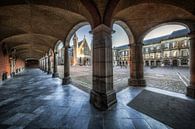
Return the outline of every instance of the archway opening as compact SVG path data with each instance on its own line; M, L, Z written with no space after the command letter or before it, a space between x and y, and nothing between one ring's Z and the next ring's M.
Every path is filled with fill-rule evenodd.
M60 78L64 78L64 49L67 48L68 48L69 67L70 73L71 82L76 86L84 90L89 91L92 89L92 40L91 27L89 23L87 22L82 22L73 27L72 29L67 36L65 42L65 46L62 45L64 44L59 44L57 48L58 54L58 71Z
M130 49L129 46L131 45L129 44L134 42L133 36L127 25L124 22L120 21L115 21L112 28L113 28L112 41L113 60L113 84L114 88L117 92L127 87L128 85L128 80L130 76Z
M83 90L87 90L88 92L91 88L92 90L92 40L91 27L89 24L85 24L87 25L83 25L77 28L71 37L69 44L70 48L69 50L70 68L70 74L72 81L72 83L78 87L82 88Z
M57 52L57 70L59 74L60 79L63 79L64 77L64 45L62 41L58 41L55 47L55 50L53 51ZM52 67L54 63L54 60L52 60Z
M149 87L153 87L169 91L185 94L186 92L186 88L189 84L190 77L189 66L189 61L190 59L189 54L189 50L190 44L188 35L189 31L188 27L185 25L178 23L166 23L168 24L163 24L151 29L152 30L148 31L143 40L143 48L144 70L144 76Z

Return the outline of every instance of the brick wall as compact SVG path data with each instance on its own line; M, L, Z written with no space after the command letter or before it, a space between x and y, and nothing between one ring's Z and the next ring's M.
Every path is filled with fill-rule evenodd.
M9 56L8 55L4 55L2 50L2 46L0 44L0 81L2 81L2 77L3 73L7 73L8 78L10 75L10 69ZM17 59L16 62L16 69L24 67L24 61L20 59Z
M25 67L25 62L23 60L19 59L17 59L16 62L16 64L15 68L17 69L21 69Z

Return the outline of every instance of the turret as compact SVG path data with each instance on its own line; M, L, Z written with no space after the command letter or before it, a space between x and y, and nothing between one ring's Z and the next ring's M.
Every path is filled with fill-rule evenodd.
M76 65L77 63L77 58L78 44L78 38L75 32L73 39L73 65Z

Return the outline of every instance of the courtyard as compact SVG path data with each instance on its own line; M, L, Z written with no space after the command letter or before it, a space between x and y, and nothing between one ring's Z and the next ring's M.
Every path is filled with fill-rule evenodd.
M153 87L169 91L185 94L186 92L186 87L189 83L189 79L190 75L189 68L185 67L161 67L163 68L158 67L156 68L144 67L144 76L148 87ZM80 86L86 88L92 89L92 67L90 66L71 66L70 69L70 74L72 81L75 85ZM127 87L128 87L128 80L130 76L130 74L129 67L113 67L113 72L114 78L113 76L114 89L118 92ZM60 78L63 78L63 65L58 66L58 68L60 76Z

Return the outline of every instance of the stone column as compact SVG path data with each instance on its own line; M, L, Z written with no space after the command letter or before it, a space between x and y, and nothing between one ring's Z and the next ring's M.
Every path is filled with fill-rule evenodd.
M178 66L181 66L181 59L178 59Z
M43 58L41 59L42 63L42 71L44 71L44 62Z
M154 66L157 66L157 60L154 60Z
M112 54L112 42L111 35L112 29L108 27L105 25L102 24L93 29L93 87L91 91L90 100L91 103L97 108L101 110L105 110L117 102L116 98L116 94L114 90L113 89L113 79Z
M41 58L41 68L42 72L44 69L44 65L43 58Z
M58 53L56 52L54 52L54 69L52 77L54 78L59 77L59 75L57 69L58 59L57 61L58 55Z
M190 84L187 88L187 96L189 96L193 98L195 98L195 32L193 32L189 35L190 37Z
M151 60L148 60L149 66L151 66Z
M70 75L69 60L68 46L65 46L64 51L64 76L62 84L65 85L70 84L71 80Z
M41 59L39 59L39 67L41 70Z
M49 71L47 69L47 57L46 55L44 59L45 61L45 72Z
M48 65L48 70L47 74L51 74L52 73L51 70L51 64L50 55L48 55L48 61L47 59Z
M43 73L45 70L45 61L43 56Z
M14 75L14 59L12 57L10 60L10 73L11 75L9 76L13 77Z
M143 60L142 47L142 43L138 43L136 44L131 44L130 47L131 52L130 55L131 53L130 69L130 78L128 82L129 86L137 86L141 87L146 86L146 81L145 83L143 72L144 74L143 69Z

